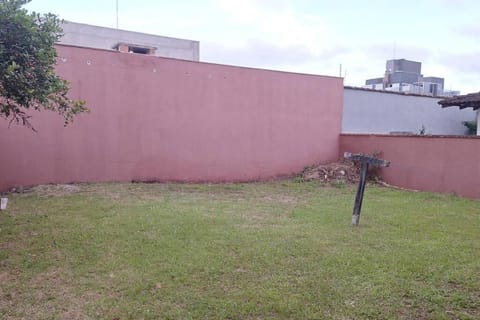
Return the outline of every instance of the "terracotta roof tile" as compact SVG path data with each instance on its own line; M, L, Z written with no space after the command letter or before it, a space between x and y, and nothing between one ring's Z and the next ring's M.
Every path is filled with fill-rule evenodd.
M438 104L442 105L442 107L446 107L457 106L461 109L468 108L472 107L475 111L476 110L480 109L480 92L476 93L473 93L465 95L461 95L449 98L448 98L438 101Z

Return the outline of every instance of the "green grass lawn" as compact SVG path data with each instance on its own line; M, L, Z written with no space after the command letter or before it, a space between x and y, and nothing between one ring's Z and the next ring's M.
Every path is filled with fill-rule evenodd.
M316 182L298 183L290 179L267 183L207 185L203 184L107 184L79 185L72 189L52 186L27 193L9 195L9 210L0 212L0 319L403 319L480 319L480 202L447 195L401 191L374 186L367 186L359 227L350 224L356 186L327 187Z

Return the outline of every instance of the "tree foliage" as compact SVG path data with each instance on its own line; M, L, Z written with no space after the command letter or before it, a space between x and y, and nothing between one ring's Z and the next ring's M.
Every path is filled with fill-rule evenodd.
M476 135L477 133L477 121L463 121L462 123L467 129L467 134L470 135Z
M29 121L28 109L39 110L43 109L53 111L63 116L66 126L76 114L87 111L84 101L75 101L68 98L69 83L57 76L54 69L57 57L57 53L54 45L62 34L59 18L53 14L44 14L30 13L22 7L31 0L0 0L0 116L13 122L20 123L33 129Z

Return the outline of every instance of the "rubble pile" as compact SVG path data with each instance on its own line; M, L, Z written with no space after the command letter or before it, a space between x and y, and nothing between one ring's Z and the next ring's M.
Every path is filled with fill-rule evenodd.
M304 181L321 180L319 181L329 183L333 182L336 183L340 182L349 183L357 183L359 180L360 166L351 161L343 159L337 162L327 164L323 164L309 167L306 167L301 174ZM370 167L368 171L367 180L377 181L381 180L378 168Z

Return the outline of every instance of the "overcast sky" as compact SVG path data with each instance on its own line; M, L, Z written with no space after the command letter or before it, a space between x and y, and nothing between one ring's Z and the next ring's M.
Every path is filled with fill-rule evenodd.
M347 0L131 0L119 0L119 25L122 29L200 41L200 61L317 74L339 76L341 63L346 85L362 86L366 78L383 77L386 59L403 58L422 62L422 73L426 76L445 77L445 89L460 90L464 93L480 91L480 0L405 0L399 1ZM33 0L26 8L39 12L52 12L66 20L110 27L116 27L116 0Z

